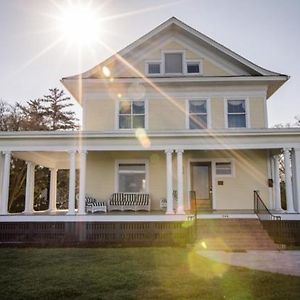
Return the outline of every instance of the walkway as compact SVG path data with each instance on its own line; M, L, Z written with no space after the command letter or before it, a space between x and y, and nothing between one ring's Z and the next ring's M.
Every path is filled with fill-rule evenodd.
M290 275L300 276L300 251L267 251L259 250L243 252L235 252L213 251L208 251L200 251L198 252L201 256L223 263L235 266L246 267L246 268L259 270Z

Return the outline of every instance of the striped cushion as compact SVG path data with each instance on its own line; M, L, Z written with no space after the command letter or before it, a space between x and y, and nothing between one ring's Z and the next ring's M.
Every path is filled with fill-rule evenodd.
M126 205L135 205L136 199L136 194L126 193L124 194L123 195L123 204Z
M96 201L98 200L94 198L89 196L87 196L85 197L86 205L87 206L89 207L94 206L106 206L106 202L104 201Z
M137 194L136 197L137 195L136 200L136 205L148 205L149 203L149 194Z
M96 199L92 197L88 196L85 197L86 204L91 204L91 203L95 202Z
M112 194L110 201L110 204L113 205L122 205L123 203L123 193L116 193Z
M121 205L128 206L140 205L142 206L149 205L149 194L129 193L113 193L109 201L110 205L114 206L123 206Z

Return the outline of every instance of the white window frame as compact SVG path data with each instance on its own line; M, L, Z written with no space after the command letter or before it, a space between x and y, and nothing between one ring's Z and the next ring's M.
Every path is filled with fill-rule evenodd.
M224 112L225 128L228 129L237 129L250 128L250 117L249 102L249 98L247 97L227 97L225 98L224 99ZM245 102L245 116L246 126L244 127L228 127L228 101L232 101L230 100L244 100Z
M202 131L207 129L211 129L211 99L207 97L199 98L191 98L193 97L186 99L186 130L197 131L197 130ZM189 102L191 101L206 101L206 105L207 113L206 112L207 118L207 128L206 128L200 129L202 128L196 129L190 129L189 116L190 118L189 107Z
M154 76L161 75L162 73L162 61L160 60L146 60L145 63L145 74L148 76ZM160 66L160 73L149 73L149 64L159 64Z
M198 75L203 75L203 59L186 59L186 50L182 49L182 50L175 49L177 50L167 49L169 50L161 50L161 56L160 60L146 60L145 63L145 74L148 76L166 75L167 76L180 76L185 75L189 76ZM178 53L182 54L182 73L166 73L165 68L165 54L169 54L167 53ZM151 75L148 71L148 67L150 63L160 64L160 73L152 74ZM187 67L188 63L197 64L199 65L199 73L188 73L187 71Z
M143 129L147 130L148 128L148 103L147 99L138 99L124 100L129 98L124 97L124 99L119 99L116 101L115 120L115 130L128 131L134 131L138 128L120 128L119 120L120 102L123 101L131 101L129 102L136 101L143 101L144 103L144 127Z
M119 165L122 164L145 164L145 178L146 182L145 189L145 193L149 193L149 160L145 159L123 159L119 160L115 160L115 181L114 192L117 193L119 192Z
M233 177L231 178L235 177L235 166L234 159L223 159L219 158L221 159L215 159L214 162L214 169L215 177L217 178L230 177L228 178ZM217 174L217 163L230 163L231 165L231 174Z
M185 74L185 64L186 58L185 60L186 52L185 50L162 50L161 53L161 62L162 60L161 70L162 74L170 76L181 76ZM182 73L166 73L165 70L165 54L171 54L173 53L178 53L182 54Z
M203 73L203 67L202 60L186 60L185 63L185 75L191 76L196 75L202 75ZM198 64L199 66L199 72L197 73L188 73L188 64Z

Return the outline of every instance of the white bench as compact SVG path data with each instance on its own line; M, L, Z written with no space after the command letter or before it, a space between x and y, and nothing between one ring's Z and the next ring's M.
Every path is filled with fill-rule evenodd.
M113 210L124 211L128 210L135 211L150 211L150 205L151 203L149 194L139 193L113 193L108 203L108 211L115 211Z

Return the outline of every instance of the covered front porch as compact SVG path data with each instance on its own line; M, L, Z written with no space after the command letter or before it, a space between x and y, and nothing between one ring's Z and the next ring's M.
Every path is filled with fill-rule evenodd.
M297 142L298 134L291 130L277 136L275 144L272 130L266 130L263 135L264 143L260 136L261 132L256 130L255 135L252 131L246 134L230 133L219 133L220 137L197 133L184 133L180 138L173 135L167 138L156 134L149 134L147 143L129 134L101 134L83 133L79 136L72 133L24 133L5 134L1 136L0 145L1 220L17 219L52 220L57 218L63 220L126 220L186 220L193 214L197 203L209 205L198 217L202 218L208 216L221 218L253 215L253 191L258 190L267 207L277 213L282 213L278 156L284 155L285 173L285 191L287 208L284 213L297 214L300 210L298 189L300 180L300 146ZM86 214L86 194L102 201L109 201L112 193L149 193L151 200L151 212L115 212ZM25 198L25 208L22 213L12 214L8 212L11 157L24 160L27 164ZM34 188L36 164L50 169L49 206L47 210L40 212L34 210ZM59 210L57 206L57 171L63 169L69 172L67 210ZM196 199L191 199L192 191L196 192ZM76 173L79 177L76 185ZM166 204L164 209L161 202ZM130 186L129 190L123 189Z

